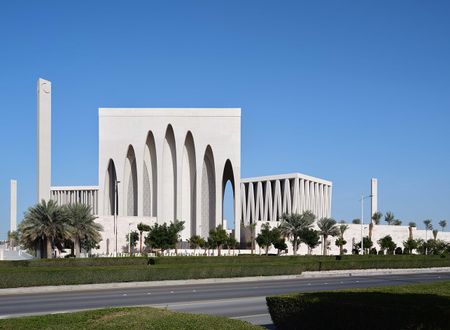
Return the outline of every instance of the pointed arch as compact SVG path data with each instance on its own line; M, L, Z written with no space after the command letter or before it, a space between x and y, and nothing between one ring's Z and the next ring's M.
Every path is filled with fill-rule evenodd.
M160 213L162 213L162 222L170 222L175 220L176 213L177 179L177 162L175 140L174 129L173 131L172 125L169 124L166 130L163 149L162 168L162 209Z
M142 200L143 204L143 216L157 217L157 156L154 135L150 130L147 136L144 153L143 180L143 196Z
M126 158L124 170L124 183L123 187L124 191L124 211L127 216L138 216L138 199L137 174L136 159L134 149L131 144L128 148Z
M235 212L237 205L236 197L236 193L235 189L236 189L234 176L234 172L233 167L231 162L228 158L225 163L222 178L222 221L224 218L225 196L226 188L227 183L230 182L233 196L233 221L235 228L234 226L235 229L238 224L237 219L235 219L235 216L236 212Z
M115 190L115 183L117 179L116 171L114 161L110 158L106 172L105 180L104 199L104 215L114 215L114 210L116 205ZM116 208L116 212L118 211Z
M182 206L181 212L182 218L179 220L185 221L185 225L184 238L188 238L196 233L196 159L195 146L192 134L189 130L184 141L182 168L182 186L181 190Z
M201 230L202 236L207 237L209 233L209 230L215 227L216 199L216 191L215 180L216 176L215 171L214 157L210 145L208 145L204 154L202 170L201 187Z

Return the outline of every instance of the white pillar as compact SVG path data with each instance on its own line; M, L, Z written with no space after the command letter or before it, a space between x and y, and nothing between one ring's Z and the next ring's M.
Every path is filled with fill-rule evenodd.
M51 82L40 78L38 80L37 96L38 102L37 114L38 124L37 132L38 136L37 154L38 158L37 165L38 169L37 178L37 191L38 203L43 199L48 201L50 198L51 174Z
M376 178L372 178L371 181L371 216L372 218L373 214L377 212L377 180Z
M12 232L17 230L17 181L15 180L11 180L10 183L10 231Z

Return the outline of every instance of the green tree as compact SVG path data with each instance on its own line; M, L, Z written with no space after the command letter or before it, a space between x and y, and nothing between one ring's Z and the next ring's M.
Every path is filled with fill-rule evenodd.
M221 256L221 251L222 245L226 243L228 239L228 235L225 229L224 230L221 224L214 229L211 229L209 233L209 238L211 239L212 247L213 249L217 248L218 252L218 256Z
M392 223L392 225L396 226L400 226L402 223L402 221L398 219L395 219Z
M178 242L180 241L181 233L184 230L185 226L184 227L185 222L176 220L170 224L168 228L169 230L169 234L173 243L173 248L175 249L175 253L177 256L178 248Z
M361 224L361 220L357 218L352 220L352 224Z
M238 244L238 243L233 234L229 234L228 237L226 244L228 248L228 255L230 255L230 249L233 249L233 254L234 256L234 252Z
M412 240L413 238L413 228L417 227L416 226L416 223L414 222L409 222L408 226L409 234L409 239Z
M173 240L173 235L169 232L169 228L166 223L161 224L155 223L150 229L144 241L145 245L152 249L161 250L161 253L164 253L165 250L172 248L174 248L176 241Z
M391 236L390 235L386 235L378 240L377 242L379 245L381 250L385 251L386 249L388 254L393 254L396 247L396 245Z
M205 241L198 235L194 235L190 237L192 238L187 239L189 240L188 241L190 248L195 250L201 247L202 240Z
M335 241L335 245L339 247L340 251L340 255L343 255L344 253L344 248L343 248L347 242L343 237L338 237Z
M373 244L372 240L367 236L365 236L364 238L363 236L363 241L364 253L369 254L369 252ZM356 244L358 248L361 248L361 242L356 243Z
M392 212L388 211L387 213L386 211L385 218L384 216L386 222L387 222L388 225L392 225L393 224L395 220L395 216L394 215Z
M10 247L14 247L18 245L19 241L19 233L16 229L16 231L8 231L7 236L7 241Z
M423 221L423 222L425 226L426 236L426 242L428 239L427 234L428 230L432 230L433 228L432 224L432 220L431 219L427 219ZM428 244L425 244L425 253L427 256L428 252Z
M322 235L323 239L323 255L327 255L327 238L330 236L336 236L340 233L335 220L331 218L321 218L317 223L318 228L319 226L319 234Z
M126 240L129 244L128 243L129 247L130 255L132 255L134 254L134 250L136 246L138 241L139 241L140 235L138 231L131 231L130 233L126 235Z
M306 228L300 232L300 242L301 242L305 243L308 247L308 254L311 254L313 249L319 245L320 243L320 236L318 231L311 228Z
M30 208L26 211L23 222L19 226L19 230L22 242L25 248L33 249L42 251L40 254L42 258L46 250L46 258L52 258L52 252L53 246L62 245L65 239L71 239L71 234L63 208L59 207L55 201L51 200L47 201L43 200L41 202Z
M445 220L441 220L439 223L439 225L442 229L443 233L444 232L447 225L447 221Z
M433 229L432 232L434 240L436 240L437 239L438 231L437 229Z
M143 245L143 232L147 232L150 230L150 226L141 222L137 226L137 228L139 232L139 237L140 247L139 251L142 255Z
M283 214L280 225L280 229L283 235L290 238L293 246L294 255L297 255L297 252L300 242L299 238L302 231L308 228L312 227L316 217L311 211L306 211L301 214L296 213L288 214Z
M95 222L96 218L92 213L92 209L89 205L77 203L69 204L64 207L65 215L68 222L68 229L72 238L74 251L73 252L77 258L80 257L81 241L91 241L91 245L96 246L102 240L100 232L103 231L103 227L99 224Z
M418 242L415 240L411 238L409 238L409 239L403 242L404 249L408 251L409 254L412 254L413 250L417 249L418 245Z
M372 216L372 220L375 225L379 225L382 217L383 217L383 214L380 212L379 211L375 212Z
M261 230L259 234L257 235L256 240L259 246L265 250L265 255L267 256L268 255L268 251L273 241L273 237L271 229L269 223L265 223L261 226Z

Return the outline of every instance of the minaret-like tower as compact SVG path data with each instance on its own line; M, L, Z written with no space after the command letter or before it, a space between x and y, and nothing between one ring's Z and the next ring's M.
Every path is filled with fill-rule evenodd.
M10 231L12 232L17 230L17 181L15 180L11 180L10 183Z
M51 173L51 82L40 78L39 77L37 87L37 133L38 137L37 141L37 197L39 202L43 199L47 201L50 199Z
M378 196L377 197L378 191L377 193L378 187L377 180L376 178L372 178L371 181L371 217L374 216L372 215L378 211L377 206L378 208L377 204Z

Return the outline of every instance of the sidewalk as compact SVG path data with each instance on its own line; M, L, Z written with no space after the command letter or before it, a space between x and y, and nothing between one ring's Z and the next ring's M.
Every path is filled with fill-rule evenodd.
M436 273L445 273L450 272L450 267L441 267L439 268L422 268L400 269L378 269L356 270L311 271L296 275L263 276L251 277L221 278L183 280L152 281L144 282L129 282L90 284L72 285L50 286L27 287L0 289L0 296L8 295L40 293L53 293L77 291L89 291L113 289L119 289L142 288L183 285L204 284L247 282L269 281L295 279L320 278L358 276L397 275L413 274Z

